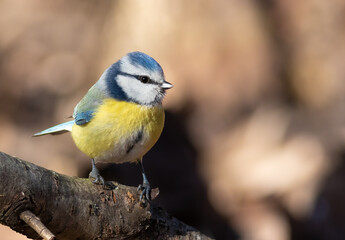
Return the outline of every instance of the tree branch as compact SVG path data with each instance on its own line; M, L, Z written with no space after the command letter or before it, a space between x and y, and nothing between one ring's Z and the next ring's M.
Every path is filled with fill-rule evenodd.
M91 180L68 176L57 173L0 152L0 223L6 225L30 238L37 239L41 238L38 233L23 220L23 215L27 210L33 213L37 221L42 223L38 229L48 229L52 232L51 237L55 235L56 239L160 239L210 239L198 231L174 218L161 208L149 204L141 205L136 188L117 184L113 190L105 190L100 186L94 185Z

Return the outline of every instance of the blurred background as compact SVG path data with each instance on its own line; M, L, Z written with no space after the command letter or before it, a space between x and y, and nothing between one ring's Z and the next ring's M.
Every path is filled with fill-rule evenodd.
M153 202L166 209L174 216L215 239L276 240L301 239L345 239L345 54L345 4L343 0L324 1L320 0L291 1L277 0L240 0L110 1L88 1L0 0L0 150L66 175L86 177L91 168L90 159L77 150L69 134L31 138L32 134L64 121L72 114L74 107L107 67L130 51L142 51L154 57L164 69L167 81L174 83L174 88L168 91L164 104L166 111L166 125L160 140L144 159L145 167L152 186L160 188L160 196ZM135 164L99 165L105 179L136 186L141 182L141 174ZM4 226L0 226L1 239L27 239Z

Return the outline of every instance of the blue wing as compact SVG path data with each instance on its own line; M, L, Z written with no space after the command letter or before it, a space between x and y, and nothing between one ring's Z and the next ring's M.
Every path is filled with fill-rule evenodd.
M91 87L87 93L83 98L77 105L74 110L73 116L75 119L75 123L78 125L83 125L91 121L96 110L102 103L104 99L108 97L108 95L106 91L101 89L101 88L97 83Z
M89 122L93 117L94 110L88 110L90 111L81 112L77 112L75 115L75 123L78 125L83 125Z

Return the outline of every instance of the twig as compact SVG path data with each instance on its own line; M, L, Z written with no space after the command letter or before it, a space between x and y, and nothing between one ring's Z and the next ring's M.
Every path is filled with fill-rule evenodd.
M43 239L50 240L54 240L55 238L55 237L47 227L43 224L39 218L30 211L28 209L20 214L20 219L21 219L25 222L39 234Z

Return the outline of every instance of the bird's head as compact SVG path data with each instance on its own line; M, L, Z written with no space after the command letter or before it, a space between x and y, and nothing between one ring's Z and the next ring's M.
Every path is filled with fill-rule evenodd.
M119 100L130 101L138 104L151 106L161 104L166 91L174 86L166 81L165 80L164 73L160 65L151 57L141 52L131 52L122 58L107 69L100 80L103 80L109 95Z

